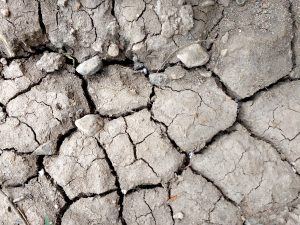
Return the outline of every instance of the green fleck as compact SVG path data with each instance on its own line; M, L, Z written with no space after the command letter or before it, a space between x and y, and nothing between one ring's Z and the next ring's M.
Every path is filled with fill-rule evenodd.
M44 225L50 225L49 219L47 215L46 215L44 219Z

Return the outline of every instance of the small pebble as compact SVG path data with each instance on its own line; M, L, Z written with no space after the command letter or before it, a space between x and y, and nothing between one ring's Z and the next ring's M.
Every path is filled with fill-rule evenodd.
M236 0L236 3L239 5L244 5L246 2L246 0Z
M199 72L202 77L206 77L207 78L212 76L212 72L202 68L202 69L199 70Z
M224 49L220 51L222 52L220 53L222 57L226 56L228 52L228 49Z
M39 174L39 176L44 176L45 172L44 169L42 169L38 172Z
M74 28L71 28L69 32L69 33L73 35L74 33L75 35L75 31L76 32Z
M192 44L178 51L177 56L177 57L185 66L189 68L201 66L206 64L209 60L209 56L205 49L199 44L195 43L196 44Z
M218 3L226 7L229 6L230 2L230 0L218 0Z
M215 2L214 0L206 0L202 2L200 6L203 7L207 7L212 6L216 3Z
M9 17L10 13L9 9L3 9L2 8L1 13L4 17Z
M103 66L102 61L99 56L95 56L83 62L77 66L76 71L80 74L84 76L93 75L99 71Z
M78 1L76 1L74 5L74 8L77 12L81 7L81 3Z
M144 67L142 70L142 71L146 76L148 73L148 72L147 68Z
M20 196L20 197L14 199L13 202L14 203L20 202L21 201L25 199L25 197L24 196Z
M190 152L188 155L188 156L190 159L194 156L194 152Z
M112 45L111 43L108 49L108 52L107 52L109 56L113 57L117 57L119 54L119 48L116 44L112 43Z
M1 58L0 60L1 64L6 65L7 65L7 60L5 58Z
M101 117L101 116L94 114L89 114L75 121L75 124L78 129L83 133L88 136L93 136L100 131L103 127L104 123L102 118Z
M174 215L173 216L174 219L177 219L182 220L184 216L182 212L179 212Z
M227 42L229 38L229 33L227 32L222 36L221 40L223 44L224 42L224 44L227 43Z

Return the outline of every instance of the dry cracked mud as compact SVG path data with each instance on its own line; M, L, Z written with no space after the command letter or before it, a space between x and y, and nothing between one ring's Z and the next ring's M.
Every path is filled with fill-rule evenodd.
M300 0L47 0L0 0L0 225L257 225L300 225L300 9Z

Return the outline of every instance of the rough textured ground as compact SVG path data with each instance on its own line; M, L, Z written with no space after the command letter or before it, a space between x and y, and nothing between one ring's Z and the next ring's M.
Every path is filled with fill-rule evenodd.
M49 0L0 0L0 225L175 225L300 225L300 11L300 0Z

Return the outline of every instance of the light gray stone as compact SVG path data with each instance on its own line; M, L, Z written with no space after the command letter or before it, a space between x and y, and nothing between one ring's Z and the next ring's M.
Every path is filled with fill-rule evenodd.
M100 131L101 128L102 130L103 124L104 126L103 119L98 115L89 114L75 121L75 124L78 129L86 135L91 136L93 136Z
M201 66L206 64L209 60L209 56L208 54L200 44L195 43L183 48L177 52L177 57L186 67L191 68Z
M80 74L84 76L94 75L96 73L101 69L102 69L102 61L99 56L95 56L81 63L77 66L76 71Z

